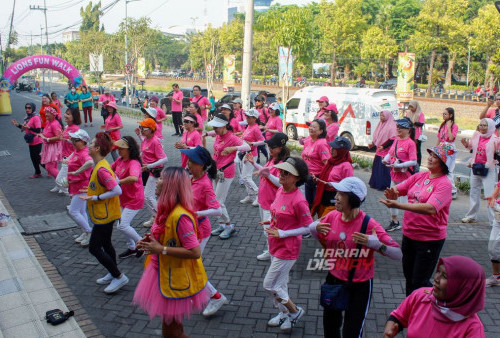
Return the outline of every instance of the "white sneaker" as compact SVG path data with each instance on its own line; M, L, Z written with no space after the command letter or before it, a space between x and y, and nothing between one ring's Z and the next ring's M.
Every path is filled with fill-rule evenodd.
M269 261L271 259L271 255L268 250L265 250L263 253L257 256L257 260L262 261Z
M291 330L293 326L289 316L287 315L283 322L280 326L280 330L283 332L287 332L291 331Z
M461 219L461 222L464 223L476 223L476 219L471 217L465 217Z
M244 184L244 180L241 178L240 177L238 181L241 186L245 185Z
M267 325L271 327L276 327L280 326L284 323L287 318L288 320L288 314L286 314L282 312L281 311L278 315L272 318L268 321Z
M455 200L457 199L457 192L452 192L452 199Z
M240 203L245 204L249 204L253 203L254 199L252 196L246 196L244 199L240 200Z
M295 326L299 319L305 314L305 310L303 308L299 307L297 307L298 311L295 313L289 313L288 315L290 319L290 321L292 325L292 327Z
M219 224L219 226L217 228L212 231L211 230L211 235L215 236L219 236L225 229L225 228L224 224Z
M87 247L89 245L90 241L91 233L86 233L84 238L80 243L81 246L83 247Z
M61 189L56 185L55 187L50 190L50 192L54 192L54 193L59 191Z
M252 206L255 207L259 207L259 204L258 199L256 199L252 202Z
M221 297L218 299L211 298L207 306L203 312L202 314L206 317L214 315L222 306L229 303L229 302L226 297L222 294L221 293Z
M149 228L153 225L154 221L154 217L151 218L151 219L143 223L143 227Z
M499 286L500 284L500 280L495 276L493 275L486 279L486 287L497 286Z
M224 230L219 236L219 238L225 240L225 239L229 239L235 231L234 226L234 224L229 224L231 225L226 225L225 229Z
M116 292L121 288L127 284L128 284L129 280L127 276L126 275L122 273L122 277L120 278L113 278L111 282L104 290L105 293L110 294Z
M110 283L113 279L112 275L109 273L108 272L105 276L96 280L96 283L100 285L106 285Z
M69 188L62 188L64 189L59 189L58 192L60 194L69 194L68 189Z
M81 243L84 238L86 237L86 232L83 232L82 234L77 237L76 237L74 241L77 243Z

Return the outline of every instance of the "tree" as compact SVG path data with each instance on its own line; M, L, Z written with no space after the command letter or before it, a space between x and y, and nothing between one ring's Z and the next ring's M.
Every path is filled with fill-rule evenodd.
M333 3L322 0L320 4L320 13L317 19L317 24L322 35L322 49L330 54L332 59L331 77L330 81L334 85L336 77L337 59L340 56L347 58L358 54L360 49L361 35L367 25L365 18L362 13L362 0L352 0L338 1Z
M383 60L384 78L386 81L388 77L388 63L389 59L394 57L398 50L398 46L395 40L387 34L380 28L376 26L371 26L364 34L362 39L361 56L364 59L376 59L376 62L382 60Z
M379 19L377 22L381 28L389 27L387 33L395 39L400 44L400 50L405 50L405 45L407 41L414 32L415 30L416 22L415 18L417 18L422 6L422 1L418 0L392 0L390 6L388 6L387 12L383 20Z
M209 26L204 32L200 32L191 38L190 56L193 63L194 69L203 67L206 72L207 88L211 92L213 85L213 75L215 70L218 66L222 57L221 53L220 36L220 30Z
M104 26L100 26L100 16L103 14L101 10L101 3L100 1L93 6L91 0L85 8L81 7L80 10L80 14L82 21L80 28L80 32L90 31L98 31L99 29L104 32Z

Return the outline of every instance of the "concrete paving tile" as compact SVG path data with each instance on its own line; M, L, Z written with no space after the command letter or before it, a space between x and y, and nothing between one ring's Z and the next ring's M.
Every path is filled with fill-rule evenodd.
M29 300L24 293L20 292L11 292L13 293L3 294L5 295L0 295L0 302L1 306L0 307L2 311L8 310L20 307L21 306L27 305Z
M31 323L37 319L34 314L30 304L25 305L21 305L17 307L6 310L0 307L0 326L3 330L7 329L23 324Z
M5 338L9 338L30 337L47 337L46 333L33 323L30 322L12 327L3 330L3 334Z
M23 290L24 290L24 285L22 281L18 278L11 278L4 280L0 281L0 295L4 295L15 292L19 292Z

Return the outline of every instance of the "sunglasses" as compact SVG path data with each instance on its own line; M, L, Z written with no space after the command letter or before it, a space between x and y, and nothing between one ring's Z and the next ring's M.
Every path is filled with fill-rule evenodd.
M142 131L151 130L150 128L141 126L138 128Z
M187 120L183 120L183 123L195 123L193 121Z
M81 141L81 139L75 138L71 138L71 140L70 138L71 142L75 143L76 142Z
M32 110L32 108L28 106L24 108L26 109L24 110Z
M280 177L286 177L290 175L291 175L291 173L287 171L280 169Z

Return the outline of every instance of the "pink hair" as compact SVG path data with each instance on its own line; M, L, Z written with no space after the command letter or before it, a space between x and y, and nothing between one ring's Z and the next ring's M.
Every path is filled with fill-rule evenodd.
M194 214L194 204L190 178L185 170L180 167L168 167L161 172L161 176L163 181L163 186L158 198L156 222L159 225L164 225L169 215L175 207L179 204L190 212ZM163 233L165 229L164 226L160 226L161 230L157 235Z

